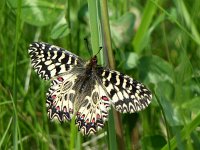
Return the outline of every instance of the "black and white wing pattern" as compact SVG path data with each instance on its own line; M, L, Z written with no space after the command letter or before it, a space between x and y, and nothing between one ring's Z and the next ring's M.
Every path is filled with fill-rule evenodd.
M46 104L48 116L52 120L57 120L61 122L70 120L74 115L75 119L75 122L81 132L85 135L89 135L95 133L104 126L104 122L108 119L108 114L111 104L118 111L124 113L129 112L131 113L139 111L147 107L151 101L152 96L150 91L141 83L128 76L115 71L104 68L97 65L97 57L95 56L88 61L84 61L74 54L62 48L42 42L35 42L29 45L29 54L31 58L31 64L38 75L43 79L52 81L46 95Z
M68 75L60 76L59 76L52 81L49 89L47 93L46 94L46 104L48 115L48 117L52 120L58 120L62 123L65 119L70 121L74 113L74 108L73 104L75 96L75 91L76 90L72 89L74 84L75 84L77 78L76 74L66 74Z
M103 85L104 88L108 95L108 96L111 100L112 105L113 105L116 110L122 113L128 113L126 112L132 113L137 112L144 109L150 104L152 97L151 92L141 83L126 75L114 70L105 69L101 67L101 68L98 69L97 74L99 77L99 79Z
M82 66L83 64L83 62L79 57L72 53L64 49L57 46L42 42L35 42L31 44L30 45L29 50L29 54L31 58L31 63L34 69L39 76L43 79L47 80L51 79L56 76L60 74L65 73L65 74L71 71L74 67L75 66Z
M99 85L97 81L92 79L88 85L89 87L87 88L86 86L85 90L88 90L81 94L77 96L77 103L74 105L77 107L76 124L78 125L78 129L85 135L93 134L100 129L102 129L104 125L104 123L108 118L108 112L110 108L110 101L107 96L106 92L104 90L101 85ZM84 99L81 98L84 97ZM91 84L92 82L92 86Z
M101 86L97 82L94 78L89 78L85 77L85 74L81 74L80 72L74 71L70 74L68 74L61 76L59 76L52 81L49 89L47 93L47 99L46 103L47 107L48 115L51 120L57 120L61 122L65 120L70 120L74 114L76 119L75 122L77 126L79 130L85 135L93 134L104 126L104 123L107 119L110 106L110 102L105 92Z

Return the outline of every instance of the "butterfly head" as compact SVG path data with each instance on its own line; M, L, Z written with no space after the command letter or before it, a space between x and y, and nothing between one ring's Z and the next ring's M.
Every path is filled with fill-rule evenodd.
M92 66L96 66L97 64L97 56L96 55L93 57L92 58L90 61L90 62Z
M97 65L97 61L98 63L97 58L97 54L99 54L99 53L102 49L102 47L99 47L99 50L96 55L95 55L91 58L90 63L92 67L96 67Z

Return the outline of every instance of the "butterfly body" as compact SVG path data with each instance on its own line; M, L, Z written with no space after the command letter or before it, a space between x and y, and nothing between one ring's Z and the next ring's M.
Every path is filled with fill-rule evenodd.
M29 54L31 58L31 64L38 75L43 79L52 81L50 87L46 95L46 103L48 115L51 120L58 120L62 122L66 120L70 120L74 115L76 119L75 122L77 125L79 130L85 135L95 133L104 126L104 122L108 119L108 112L111 106L111 105L118 111L124 113L129 112L131 113L139 111L147 107L151 100L152 96L150 91L141 83L128 76L117 71L108 69L100 66L97 63L97 57L95 56L86 62L74 54L62 48L42 42L35 42L29 45Z

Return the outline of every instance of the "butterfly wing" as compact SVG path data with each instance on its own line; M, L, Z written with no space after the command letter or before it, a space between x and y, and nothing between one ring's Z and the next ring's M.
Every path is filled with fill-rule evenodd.
M35 42L31 44L30 43L29 52L31 59L31 63L34 69L39 76L43 79L47 80L51 79L51 84L46 96L47 97L46 104L48 115L51 120L55 120L64 121L64 119L69 120L70 120L74 112L73 103L75 95L75 91L72 88L76 81L78 72L83 66L85 62L77 56L74 54L64 49L57 46L42 42Z
M72 120L71 119L74 113L74 101L76 93L74 89L73 90L73 85L74 85L77 79L77 75L75 72L74 74L70 73L62 76L59 76L53 80L52 79L51 85L46 95L47 99L46 104L48 115L51 120L57 120L61 122L65 120L64 119L68 120Z
M29 50L29 54L31 58L31 63L34 69L41 78L47 80L52 78L63 73L65 73L65 74L71 71L75 66L79 67L83 66L84 63L82 59L81 59L77 56L66 50L57 46L42 42L35 42L31 44L30 45Z
M112 104L116 110L122 113L131 112L129 113L137 112L146 108L149 104L151 102L152 96L151 92L141 83L126 75L120 73L120 72L113 70L105 69L101 67L97 71L97 75L99 79L102 84L104 89L107 93L110 99Z
M110 108L110 101L108 98L106 93L102 87L97 81L98 80L92 80L92 79L84 86L88 86L89 87L84 87L84 91L77 98L78 102L74 104L77 108L77 111L75 123L77 124L78 128L78 130L82 132L85 135L93 134L97 132L96 131L101 129L104 125L104 123L108 118L108 112ZM92 83L92 87L91 85Z

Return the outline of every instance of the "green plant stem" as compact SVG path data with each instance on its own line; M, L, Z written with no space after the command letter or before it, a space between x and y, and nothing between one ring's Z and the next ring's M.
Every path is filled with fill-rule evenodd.
M177 20L176 18L175 18L163 8L158 4L156 0L151 0L153 4L154 3L162 12L163 10L163 13L171 19L171 22L173 22L184 32L193 40L199 45L200 45L200 40L199 42L200 37L195 26L194 25L192 21L192 23L190 22L192 34L185 29ZM181 4L184 10L186 9L185 6L186 5ZM186 23L188 23L188 21L186 18ZM188 13L185 14L188 15ZM191 21L190 19L189 21Z
M192 18L189 13L187 8L183 0L179 0L181 1L174 1L179 9L180 12L179 12L182 17L183 17L185 21L187 26L191 31L190 33L195 41L199 44L200 44L200 35L198 30Z
M104 47L105 52L107 57L107 64L113 69L115 68L115 64L112 51L111 38L110 28L109 21L108 13L107 0L102 0L100 1L101 15L101 25ZM109 139L110 145L109 143L110 149L115 149L117 148L116 139L116 135L117 133L118 148L122 150L124 149L124 142L122 128L121 118L120 114L113 109L109 112L114 114L109 115L108 128L109 126ZM114 131L114 126L116 126L116 131ZM113 119L114 121L115 119L115 125L114 123ZM114 120L113 118L114 116Z
M179 137L183 138L180 140L184 140L188 137L189 137L192 132L193 130L194 132L194 129L198 127L200 123L200 112L194 119L181 130L181 136ZM171 150L172 150L176 148L177 146L177 144L176 137L174 137L170 140ZM161 150L168 150L168 144L164 146Z
M107 56L109 57L105 59L109 59L107 61L107 63L110 67L114 69L115 68L115 64L112 51L111 37L109 36L111 35L109 22L108 13L107 2L106 0L102 0L100 1L101 15L101 22L102 34L103 38L104 48L106 55Z
M93 55L97 54L99 50L99 39L98 24L97 5L97 1L95 0L88 0L88 4L89 16L89 22L91 34L91 40ZM100 58L98 56L96 57ZM99 60L101 59L97 59Z
M21 8L22 2L23 1L19 0L17 2L18 4L17 11L16 28L15 39L14 54L15 52L14 59L13 76L13 110L14 108L13 115L13 145L14 145L13 149L16 150L18 149L18 141L20 141L22 140L18 140L18 133L20 136L20 132L18 124L17 109L17 87L16 83L17 79L17 60L18 50L18 46L20 38L20 28L21 22L20 24L21 18L20 20L21 14ZM21 146L21 142L20 143ZM21 147L22 149L22 146Z
M149 0L146 5L144 11L142 18L141 23L137 32L136 33L135 37L133 42L134 50L139 53L142 51L142 44L147 31L152 21L152 19L157 9L157 8L154 3L151 3L153 2ZM156 3L159 0L155 0Z
M171 150L171 145L169 144L172 144L168 141L170 141L169 132L169 128L167 122L166 116L162 106L160 102L160 100L156 94L155 92L154 94L161 109L163 115L164 121L166 128L167 136L168 146L168 150Z
M70 8L71 4L71 2L72 1L68 0L66 5L68 5L64 8L66 8L67 18L66 19L69 27L71 30L71 22L70 13L71 11L70 10L71 6ZM72 34L70 33L68 37L68 44L70 49L72 49Z
M76 130L75 132L76 128L74 125L75 119L75 117L73 117L70 124L70 131L71 129L70 134L70 140L69 149L72 150L75 148L75 137L78 137L76 136L75 136Z
M8 132L11 126L11 124L13 120L13 118L11 117L8 124L6 129L4 133L1 138L0 143L0 150L2 146L7 134L8 134Z

